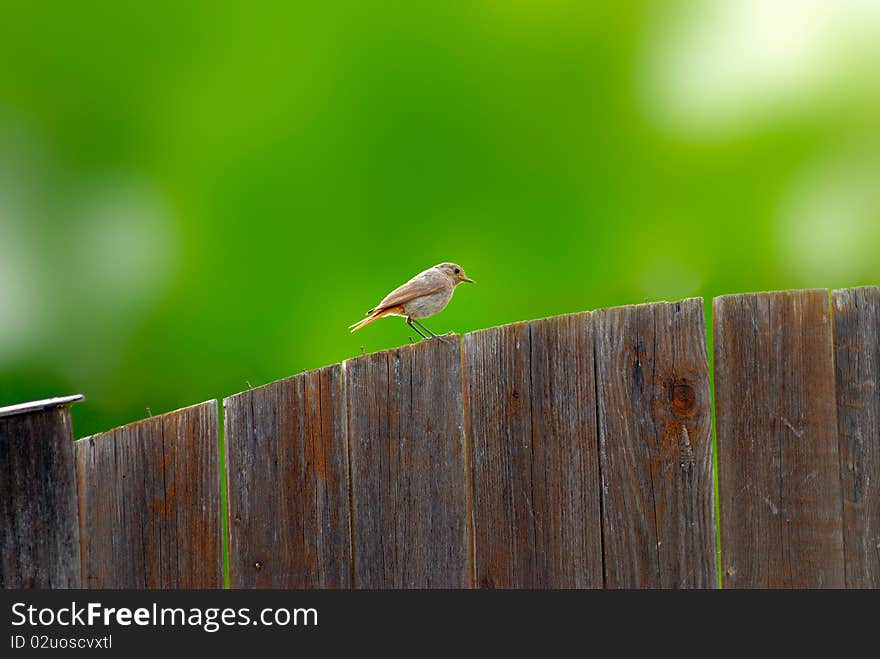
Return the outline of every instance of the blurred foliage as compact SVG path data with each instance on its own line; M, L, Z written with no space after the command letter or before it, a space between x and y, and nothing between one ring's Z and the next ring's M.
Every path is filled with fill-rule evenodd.
M425 324L436 332L466 331L523 319L656 299L782 288L850 286L880 281L880 199L878 187L880 12L860 2L829 3L778 1L588 3L565 0L478 0L464 3L186 3L108 4L4 2L0 11L0 304L0 404L77 392L89 401L74 408L75 432L82 436L142 417L234 392L359 354L406 343L411 334L400 319L383 320L351 336L346 328L394 287L437 261L458 261L479 284L460 288L448 309Z

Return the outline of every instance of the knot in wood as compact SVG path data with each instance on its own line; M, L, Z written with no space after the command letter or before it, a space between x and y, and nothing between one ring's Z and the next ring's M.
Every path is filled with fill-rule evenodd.
M696 401L696 392L692 385L687 382L678 381L672 383L671 392L671 404L675 413L682 415L687 415L693 412Z

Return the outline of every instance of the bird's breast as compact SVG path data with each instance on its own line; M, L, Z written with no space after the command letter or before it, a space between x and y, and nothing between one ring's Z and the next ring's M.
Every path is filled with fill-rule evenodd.
M435 314L443 310L451 298L455 288L451 287L440 291L408 301L403 306L404 311L407 316L413 318L424 318Z

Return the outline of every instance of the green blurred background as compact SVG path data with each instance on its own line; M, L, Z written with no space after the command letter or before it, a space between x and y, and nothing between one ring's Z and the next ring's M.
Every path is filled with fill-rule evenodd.
M641 301L781 288L852 286L880 281L880 3L867 1L764 0L606 3L548 0L326 4L309 8L278 2L153 3L134 6L6 1L0 17L0 405L79 391L89 400L74 408L75 435L82 436L155 413L214 398L359 354L406 343L411 334L400 319L383 320L352 336L346 328L396 285L439 261L458 261L479 284L460 289L445 313L425 323L436 332L465 331L524 319Z

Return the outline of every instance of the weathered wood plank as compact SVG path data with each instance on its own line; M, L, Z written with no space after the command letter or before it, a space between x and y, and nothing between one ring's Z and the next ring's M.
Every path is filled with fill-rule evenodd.
M467 485L464 444L460 344L457 337L447 337L348 360L344 365L352 481L352 534L355 588L468 587L470 580L467 520Z
M838 431L841 471L846 584L848 588L880 588L880 289L875 286L833 291L833 303Z
M471 454L473 504L475 585L481 588L504 588L527 587L537 583L534 507L531 501L531 401L529 381L530 350L528 323L517 323L466 334L464 338L467 433Z
M829 296L825 289L724 296L714 300L716 420L718 445L722 556L725 587L843 587L845 583L842 534L840 484Z
M83 586L90 588L218 588L223 586L217 402L208 402L147 419L77 441L74 445L77 469Z
M70 412L64 405L28 411L27 407L0 416L0 588L81 588L79 523L77 518L76 487Z
M341 371L339 364L302 374L226 398L225 402L226 458L228 484L230 585L234 588L346 588L351 586L349 471Z
M712 465L711 404L702 299L696 298L674 303L656 303L595 311L596 382L602 486L605 583L607 587L715 588L717 582Z
M592 317L589 312L488 329L464 336L466 388L467 430L471 451L476 585L485 588L585 588L602 586L602 548L594 385Z

